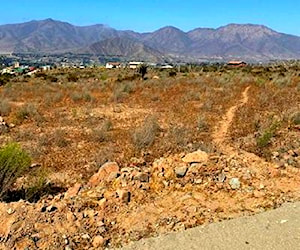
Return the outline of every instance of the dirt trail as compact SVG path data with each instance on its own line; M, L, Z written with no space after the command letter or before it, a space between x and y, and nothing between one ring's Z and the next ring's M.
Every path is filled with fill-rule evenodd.
M239 102L239 103L231 107L227 112L220 123L215 129L215 130L212 135L213 139L213 141L217 146L223 153L232 154L237 153L235 149L226 141L227 137L228 131L232 123L234 117L237 110L248 102L248 90L250 89L250 85L243 91L242 95L242 99Z
M272 169L277 168L276 164L268 162L262 158L254 154L235 147L229 142L228 137L229 130L235 116L237 110L243 106L247 104L249 98L248 93L250 86L248 86L242 93L242 97L238 103L230 108L229 109L221 121L216 127L212 135L213 141L214 143L222 153L231 157L239 159L239 161L243 162L248 163L249 169L250 169L260 174L262 174L267 171L272 171Z

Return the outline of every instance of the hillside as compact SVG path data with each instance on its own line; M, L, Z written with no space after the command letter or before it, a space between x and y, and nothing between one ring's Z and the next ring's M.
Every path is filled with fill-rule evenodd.
M163 60L163 54L139 41L128 38L122 37L113 38L104 40L91 45L86 49L80 50L84 53L107 56L115 56L129 59L134 60L150 60L154 62L161 61Z

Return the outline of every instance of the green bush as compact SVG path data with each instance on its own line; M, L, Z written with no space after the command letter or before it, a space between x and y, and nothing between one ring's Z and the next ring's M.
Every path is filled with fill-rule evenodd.
M280 125L279 122L273 122L269 128L264 131L263 132L257 139L257 145L259 148L263 148L267 146L271 143L271 139L275 136L276 131Z
M30 166L31 160L28 154L24 151L21 148L18 144L14 143L10 143L0 149L0 199L3 199L3 197L8 190L11 189L17 178L24 174L26 170L28 170Z

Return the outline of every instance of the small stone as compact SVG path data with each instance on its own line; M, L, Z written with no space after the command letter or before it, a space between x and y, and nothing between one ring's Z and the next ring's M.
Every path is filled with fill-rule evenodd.
M30 168L34 168L41 167L41 164L39 163L34 163L30 165Z
M52 205L51 205L47 207L46 210L48 212L53 212L58 209L56 208L58 207L56 207Z
M82 187L80 183L76 183L73 187L69 188L67 192L65 193L65 197L67 197L71 198L76 196L79 192L81 188Z
M10 215L14 213L15 212L14 209L10 208L7 210L7 213Z
M84 234L80 237L83 239L90 239L90 238L89 234Z
M141 182L149 182L149 175L146 173L139 173L134 176L134 180L137 180Z
M131 193L129 191L125 190L118 190L117 193L121 201L125 203L129 203L131 198Z
M103 237L99 235L97 236L95 236L92 243L93 247L96 248L102 247L105 243L105 241Z
M289 221L287 220L282 220L281 219L280 224L283 224Z
M194 184L201 184L202 183L202 179L195 179L194 182Z
M218 176L218 182L224 182L226 178L226 176L224 172L221 172Z
M169 186L169 182L165 180L162 181L164 186L167 187Z
M205 152L201 150L200 150L193 152L186 155L182 160L187 163L206 163L208 160L208 154Z
M240 182L238 178L234 178L230 179L229 183L232 189L239 189L240 187Z
M186 166L182 166L180 167L176 167L175 170L176 177L181 178L185 176L188 170L188 167Z

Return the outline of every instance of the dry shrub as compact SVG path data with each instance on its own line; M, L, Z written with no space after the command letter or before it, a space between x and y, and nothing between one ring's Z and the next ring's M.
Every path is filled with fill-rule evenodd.
M291 123L294 125L300 125L300 111L298 112L296 112L296 113L292 115L291 119Z
M136 128L133 133L132 136L133 143L135 147L137 150L141 150L153 144L156 136L160 130L160 126L159 125L156 117L152 115L147 117L141 127Z
M92 132L89 137L91 141L93 141L97 143L101 143L107 141L108 141L109 137L108 131L112 130L112 124L111 120L108 119L104 121L103 122L100 127L93 129Z
M65 131L61 129L57 129L54 133L52 138L52 142L57 146L63 148L61 147L66 147L69 143L69 142L66 138L66 133Z
M10 114L11 110L11 106L8 101L4 99L5 100L1 100L0 103L0 115L3 116L8 116Z
M17 110L15 114L15 121L17 124L21 124L24 120L31 119L32 119L39 124L40 123L41 123L45 120L43 116L43 115L40 114L37 108L34 104L27 104L25 105L24 105Z

